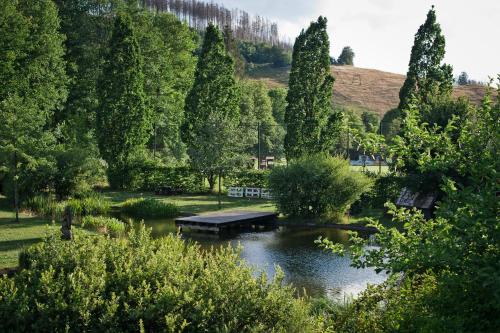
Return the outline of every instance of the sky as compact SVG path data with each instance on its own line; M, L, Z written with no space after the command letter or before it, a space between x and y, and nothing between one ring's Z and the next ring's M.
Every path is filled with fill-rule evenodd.
M253 15L258 14L278 23L280 34L289 38L293 42L298 34L320 15L326 16L328 20L328 30L331 47L331 55L337 58L344 46L350 45L356 54L354 62L357 67L372 68L395 73L406 74L415 33L425 21L428 10L435 5L438 20L446 39L446 55L444 61L453 66L455 76L465 70L472 80L487 81L489 76L494 77L500 73L500 0L332 0L220 0L222 4L229 9L238 8L246 11Z

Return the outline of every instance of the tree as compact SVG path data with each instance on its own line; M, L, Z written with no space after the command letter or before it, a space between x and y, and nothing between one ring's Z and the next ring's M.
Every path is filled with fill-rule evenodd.
M50 127L56 110L60 109L67 95L66 85L67 79L63 57L64 52L63 43L64 37L59 31L59 20L56 7L51 0L42 0L36 2L22 0L14 2L3 0L0 4L0 70L0 152L0 170L6 173L8 194L14 198L17 220L20 199L35 191L43 189L50 185L55 169L55 161L52 155L56 142Z
M285 121L287 128L287 133L285 139L285 147L287 158L292 159L307 154L330 151L336 136L336 127L341 121L341 113L332 113L332 91L334 80L330 72L329 42L326 28L327 18L319 17L317 22L313 22L307 30L303 30L296 39L294 46L287 101L287 106L285 116Z
M133 151L142 147L149 140L151 129L151 110L146 104L146 98L144 92L144 78L142 70L143 62L141 53L129 15L121 13L116 17L110 42L108 60L105 65L100 82L100 105L97 115L97 131L99 147L102 156L108 162L109 168L108 174L110 183L113 187L124 187L126 183L127 164L128 158Z
M239 94L234 77L234 65L232 57L226 53L223 36L217 27L209 25L206 30L203 44L196 68L194 84L186 98L185 119L182 129L183 140L187 147L188 154L193 167L207 177L211 189L214 188L216 176L229 168L238 156L240 149L232 139L236 134L239 121Z
M469 83L469 78L467 73L462 71L458 78L458 82L457 80L458 85L468 85Z
M144 60L143 70L144 74L144 91L153 113L152 117L153 133L147 146L153 151L153 157L159 156L165 158L172 157L179 159L185 155L185 149L180 138L180 129L184 116L184 105L186 96L193 82L196 60L194 53L197 43L197 35L184 23L178 20L174 15L167 13L154 14L147 10L142 10L135 14L133 18L135 24L138 40Z
M338 58L336 62L337 65L349 65L353 66L354 64L353 60L355 56L355 54L351 47L349 46L345 46L342 50L342 51Z
M400 101L398 108L402 110L408 107L408 106L413 95L417 99L418 103L429 103L431 98L437 95L446 95L451 93L453 81L452 72L452 67L446 64L440 65L445 55L445 38L441 33L441 29L436 20L436 14L433 5L431 9L427 14L427 18L424 24L420 26L414 40L406 79L399 93Z
M240 103L240 124L242 137L241 138L242 143L250 143L250 153L254 156L260 157L267 155L282 156L283 150L284 128L278 124L273 116L273 106L266 87L262 82L244 81L240 83L241 96Z
M366 132L375 133L378 131L379 127L379 122L380 122L379 118L375 113L364 111L361 116L362 121L364 125L365 129Z

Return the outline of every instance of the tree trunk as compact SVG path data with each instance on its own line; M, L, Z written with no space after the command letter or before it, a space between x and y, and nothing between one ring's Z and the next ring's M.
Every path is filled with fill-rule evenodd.
M218 205L219 211L222 207L221 200L221 172L219 169L218 180Z
M14 195L15 217L16 222L19 222L19 199L18 180L18 176L17 163L18 165L17 156L17 152L14 152L14 174L13 179Z
M210 172L211 173L207 174L207 178L209 185L210 191L213 192L215 185L215 177L214 173Z

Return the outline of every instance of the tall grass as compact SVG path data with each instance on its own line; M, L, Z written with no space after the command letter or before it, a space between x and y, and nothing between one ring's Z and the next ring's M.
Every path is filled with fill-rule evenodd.
M177 206L173 204L169 203L165 203L151 198L138 198L134 199L130 199L124 202L122 206L122 213L131 216L141 218L167 218L174 217L179 215L179 210Z
M40 216L51 218L55 220L61 219L66 206L69 206L72 212L73 216L78 217L89 215L95 216L98 215L105 215L109 212L111 205L109 201L99 194L95 193L87 197L79 199L71 199L64 201L57 202L54 197L49 195L38 195L28 199L24 204L24 208Z
M115 218L112 218L100 216L83 216L81 226L88 229L93 230L115 237L125 234L126 227L125 223Z

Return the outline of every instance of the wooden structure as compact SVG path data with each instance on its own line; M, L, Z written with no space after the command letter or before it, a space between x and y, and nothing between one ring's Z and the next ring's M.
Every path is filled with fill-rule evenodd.
M182 229L187 228L191 230L207 231L219 233L220 232L235 228L244 227L252 227L264 225L272 226L275 223L271 223L277 218L277 213L248 211L232 211L228 212L216 213L208 215L184 217L175 220L176 226Z
M400 193L400 195L396 201L396 205L410 208L414 207L420 209L424 214L424 218L428 219L432 218L433 214L434 206L438 196L434 193L429 193L425 194L418 192L414 192L407 188L403 188Z

